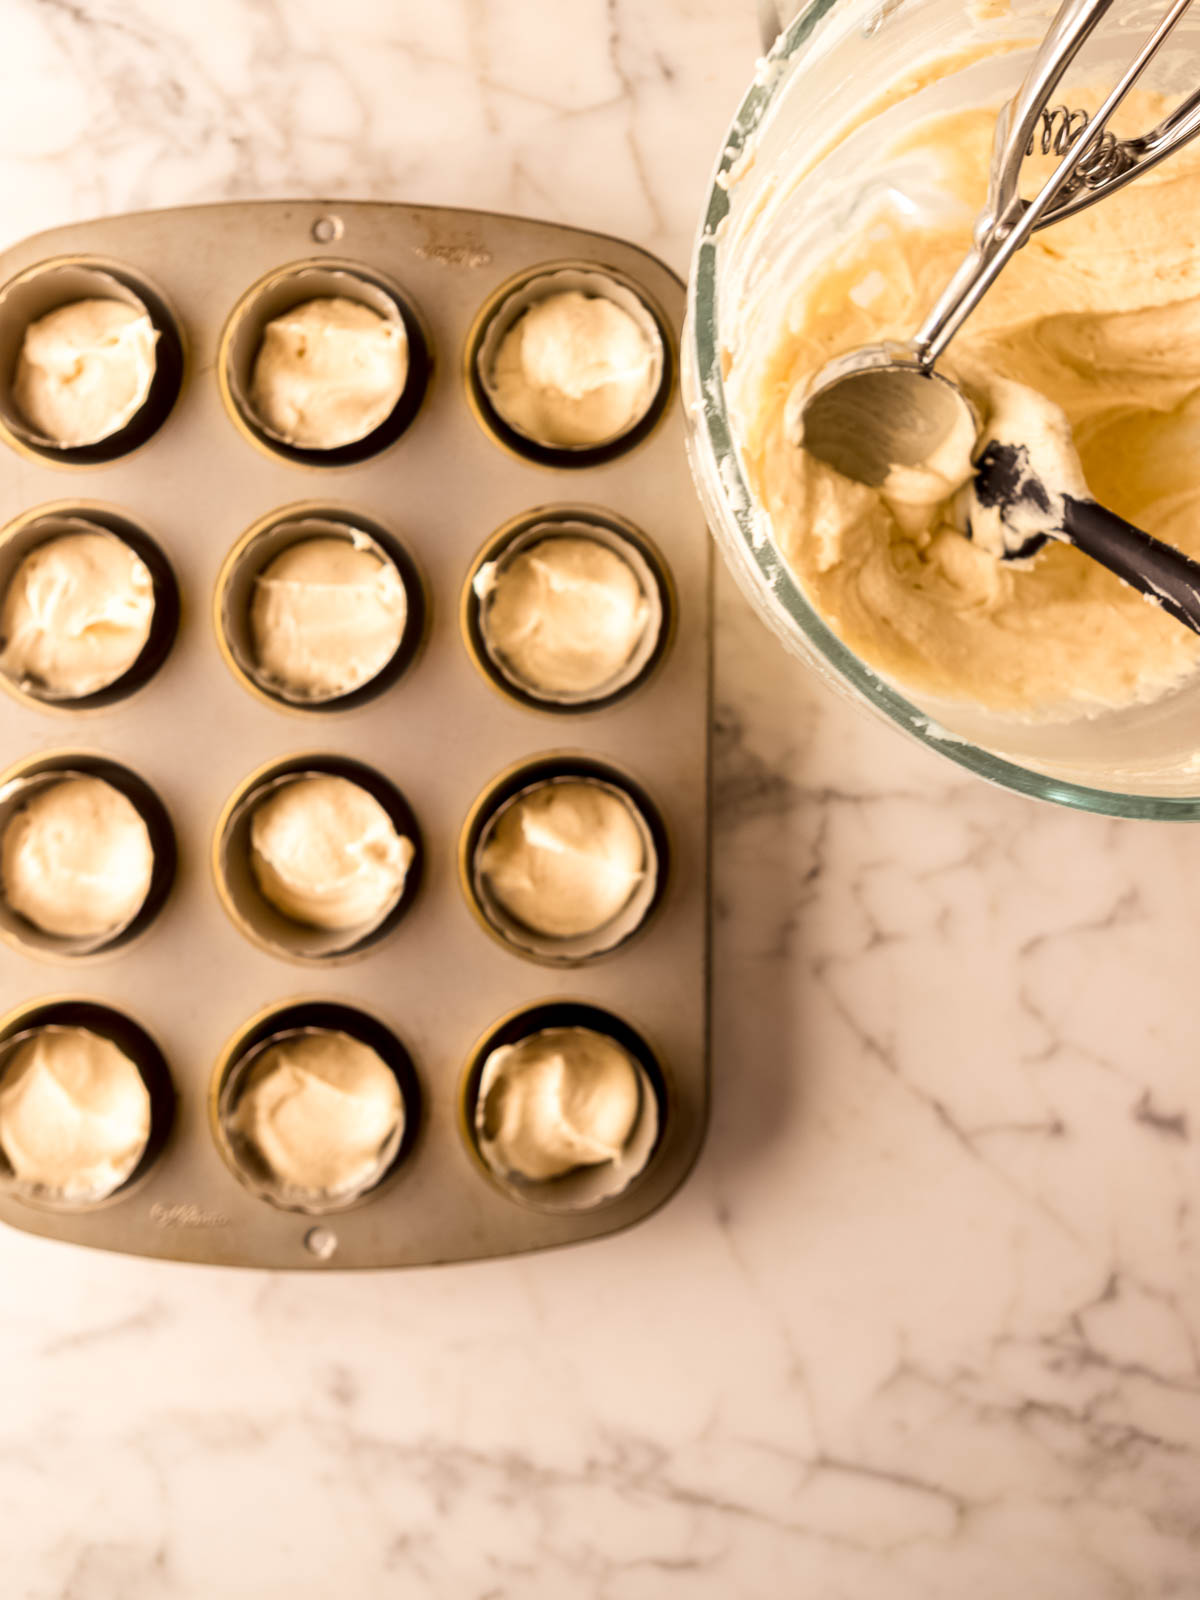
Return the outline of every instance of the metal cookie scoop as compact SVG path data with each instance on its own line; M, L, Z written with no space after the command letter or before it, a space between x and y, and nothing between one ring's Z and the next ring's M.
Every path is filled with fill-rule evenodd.
M1154 129L1139 138L1120 141L1107 131L1107 123L1189 6L1191 0L1175 0L1094 115L1048 107L1048 100L1078 52L1117 0L1066 0L1059 10L1016 96L1003 107L997 122L987 202L976 224L973 247L909 344L871 345L830 362L793 402L792 431L797 443L847 477L874 486L882 484L893 467L917 467L959 430L977 426L969 402L951 380L933 370L933 365L1015 252L1038 230L1089 206L1164 159L1200 131L1200 89L1190 95ZM1018 188L1021 165L1036 146L1063 157L1035 199L1022 199Z

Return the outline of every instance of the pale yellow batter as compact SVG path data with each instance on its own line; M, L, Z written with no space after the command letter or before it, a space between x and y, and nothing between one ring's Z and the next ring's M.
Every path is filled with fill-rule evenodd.
M64 939L95 939L116 935L132 923L145 901L153 879L154 852L147 826L134 804L113 785L93 776L72 775L33 790L28 799L14 810L0 838L0 883L10 908L42 931Z
M575 448L597 446L621 436L641 420L653 400L658 380L654 352L642 329L627 311L605 297L572 290L551 295L526 310L501 341L491 378L493 404L507 423L525 436L551 447Z
M16 1049L0 1081L0 1149L18 1183L51 1199L92 1203L112 1193L130 1177L141 1160L150 1137L152 1117L150 1095L136 1065L112 1041L85 1028L51 1025L40 1028Z
M277 555L255 579L249 619L257 668L268 685L278 685L297 698L319 701L343 695L376 677L394 656L404 635L408 611L407 593L396 567L349 537L311 537L300 539Z
M262 895L284 915L305 926L337 930L377 925L399 900L416 851L412 842L398 833L384 807L361 786L335 775L303 773L279 785L255 807L250 820L250 864Z
M544 538L508 560L484 565L473 584L481 600L481 625L487 645L510 677L539 696L571 698L599 694L619 684L651 621L651 608L632 565L596 538L558 535Z
M374 1181L395 1154L404 1127L404 1106L396 1077L383 1059L362 1041L337 1030L316 1029L288 1034L267 1049L250 1072L232 1119L236 1133L245 1140L279 1189L293 1196L330 1202L347 1199Z
M67 698L85 697L117 681L132 667L144 648L153 623L155 601L152 576L140 557L120 539L103 531L61 534L36 546L18 565L0 603L0 670L21 685L39 685Z
M155 374L158 333L146 312L119 300L90 298L61 306L35 321L26 330L13 379L13 400L24 419L44 437L63 447L81 447L110 437L129 424L145 402Z
M1200 639L1076 550L1052 543L1023 571L1001 562L958 530L949 500L914 513L812 459L788 437L786 409L790 394L835 355L881 339L909 339L970 244L971 215L984 199L995 116L994 106L927 120L908 134L895 152L937 161L947 190L964 201L962 226L935 232L892 208L876 212L798 287L775 351L742 389L743 457L751 482L769 514L772 532L815 607L854 651L901 686L1035 718L1075 716L1154 698L1196 670ZM1092 496L1154 535L1200 558L1200 149L1193 145L1102 203L1040 232L1014 259L951 347L942 369L966 382L991 374L1030 385L1065 409ZM1167 109L1145 95L1125 111L1124 126L1145 129ZM1050 163L1027 162L1030 186Z
M493 1051L483 1065L475 1121L482 1148L502 1171L537 1181L548 1181L581 1167L620 1161L636 1124L643 1100L639 1068L624 1048L606 1035L581 1027L547 1028Z
M255 413L274 435L292 446L320 450L335 449L366 437L385 421L400 400L408 377L408 340L402 321L385 319L368 306L336 295L306 301L266 323L252 372L250 400Z
M567 939L592 934L609 924L627 905L649 869L644 839L631 802L610 788L582 779L546 782L521 794L500 814L480 850L479 869L483 880L504 911L527 929L548 939Z

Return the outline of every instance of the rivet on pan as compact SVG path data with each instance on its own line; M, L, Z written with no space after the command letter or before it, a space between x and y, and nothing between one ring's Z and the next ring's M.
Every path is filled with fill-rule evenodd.
M320 244L328 244L341 239L344 233L344 223L342 218L336 215L324 215L315 220L311 229L311 235L314 241Z
M336 1252L339 1242L336 1233L326 1227L313 1227L304 1235L304 1244L307 1250L318 1259L324 1261L330 1260Z

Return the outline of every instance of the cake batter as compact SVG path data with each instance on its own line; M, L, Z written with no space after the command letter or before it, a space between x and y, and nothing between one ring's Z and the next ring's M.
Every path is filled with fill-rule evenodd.
M963 210L962 227L922 227L898 206L878 210L797 288L774 348L763 362L735 363L729 387L749 479L769 515L771 532L816 609L856 653L902 686L1036 719L1084 715L1155 698L1194 672L1200 660L1200 639L1073 548L1053 543L1020 569L998 559L994 540L967 540L952 495L921 505L850 481L806 454L787 433L789 400L828 360L860 345L909 337L957 266L969 242L969 219L984 199L995 118L994 107L930 118L901 139L894 154L935 164ZM1023 384L1063 409L1091 496L1159 539L1200 556L1200 153L1194 145L1093 208L1040 232L1014 258L956 339L941 367L977 396L986 417L993 380ZM1158 120L1167 107L1144 94L1124 108L1125 123L1140 129ZM1029 190L1051 162L1030 160Z

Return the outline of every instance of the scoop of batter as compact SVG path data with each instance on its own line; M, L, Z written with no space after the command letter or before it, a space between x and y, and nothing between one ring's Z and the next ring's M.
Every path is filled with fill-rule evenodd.
M857 654L903 687L1034 719L1080 716L1155 698L1176 685L1200 665L1200 640L1076 549L1052 542L1023 570L1004 562L986 541L968 541L952 499L936 495L923 506L847 480L798 449L787 435L788 397L832 358L860 345L908 337L953 271L969 242L969 219L985 197L995 110L980 107L924 121L897 143L895 156L941 172L941 189L962 203L962 227L928 226L901 207L873 209L810 274L778 317L774 348L735 352L729 385L748 476L770 519L771 531L815 608ZM1200 555L1200 152L1193 145L1097 206L1037 234L1009 265L952 345L944 368L968 387L979 373L1037 392L1066 414L1085 483L1097 500L1159 539ZM1149 126L1165 113L1165 105L1143 95L1126 112L1130 126ZM1047 168L1031 162L1031 186Z
M650 608L634 570L617 552L593 538L562 535L540 540L504 562L486 564L476 579L476 592L482 597L481 622L485 640L507 674L536 694L580 696L600 692L618 678L641 642L650 619Z
M146 312L117 299L87 299L61 306L28 326L14 373L13 400L27 423L44 437L64 447L79 447L106 439L127 425L145 403L154 377L157 331Z
M483 1151L500 1169L537 1181L551 1180L578 1168L620 1160L641 1110L642 1090L639 1069L627 1052L610 1037L584 1027L546 1029L490 1053L482 1069L475 1122Z
M655 396L655 353L632 315L610 300L573 290L553 294L533 305L521 315L501 341L490 377L492 402L507 424L534 441L557 447L597 446L623 435L641 420Z
M596 783L583 780L545 782L516 799L501 815L486 840L479 859L479 872L493 896L510 916L535 933L551 938L569 938L593 933L606 925L622 910L647 872L646 845L629 801Z
M66 938L94 938L117 933L135 918L149 892L154 866L154 853L146 823L132 803L118 790L99 778L71 777L38 789L12 815L4 831L0 852L4 895L10 908L46 933Z
M346 537L303 538L274 558L256 578L250 612L250 628L256 662L262 677L294 695L320 700L345 694L374 678L391 661L403 638L407 615L407 595L395 565Z
M986 397L985 420L980 428L979 443L986 449L1015 452L1029 478L1039 486L1039 500L1020 493L1000 497L994 504L984 504L974 482L967 482L955 499L955 519L969 534L973 542L999 558L1019 559L1049 531L1063 528L1066 497L1085 501L1090 495L1074 445L1069 421L1061 409L1026 385L990 378L979 392Z
M278 1187L300 1199L334 1201L350 1198L378 1178L394 1155L404 1129L404 1105L395 1075L374 1049L342 1031L314 1029L285 1037L265 1050L248 1075L231 1120L232 1129L244 1139Z
M18 1182L51 1198L79 1203L99 1200L114 1192L134 1172L147 1146L151 1129L151 1099L137 1066L110 1040L82 1027L46 1026L16 1048L0 1081L0 1147Z
M132 667L146 644L154 617L153 583L147 567L132 549L116 536L98 532L60 535L36 546L19 564L7 588L0 611L0 670L18 683L34 685L71 699L89 695L117 681Z
M256 806L250 820L250 863L262 895L284 915L307 926L337 930L376 925L399 899L415 852L412 842L398 833L383 806L363 788L345 778L313 774L286 781Z
M267 323L251 374L250 403L263 424L286 443L303 448L328 451L366 437L384 422L398 403L408 378L408 341L402 322L385 319L366 305L342 297L324 297L305 302Z

